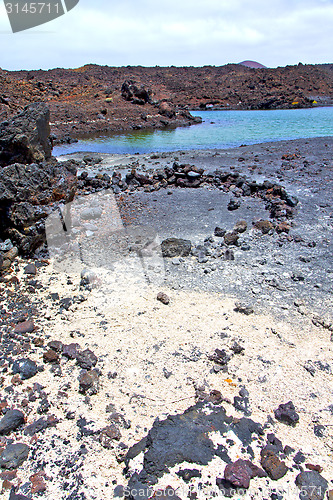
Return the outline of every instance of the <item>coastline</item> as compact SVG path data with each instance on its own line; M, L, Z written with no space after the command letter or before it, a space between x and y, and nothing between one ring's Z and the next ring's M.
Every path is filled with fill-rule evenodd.
M7 362L2 367L2 399L24 412L27 423L15 434L19 440L30 446L33 461L27 460L12 481L22 480L21 494L29 494L29 479L39 471L45 486L44 499L64 498L64 485L78 499L82 491L88 500L115 497L135 475L143 470L143 449L136 456L131 447L142 440L152 428L157 417L163 422L170 415L181 414L200 402L214 408L224 407L235 423L246 416L263 427L263 436L252 443L254 458L230 429L226 434L210 431L209 436L215 446L224 445L233 461L239 458L250 459L260 466L261 449L270 433L294 450L282 458L290 470L277 481L257 477L250 482L257 499L265 498L258 488L283 491L286 499L295 499L295 479L309 463L323 467L323 476L329 481L333 472L331 461L333 445L330 428L333 424L331 405L332 381L332 283L333 137L267 143L224 150L204 150L138 155L105 155L88 153L91 163L82 162L85 154L69 156L81 162L80 171L87 170L90 176L117 171L124 175L134 167L147 175L176 161L212 172L219 167L260 182L265 179L282 184L299 202L288 233L262 233L253 227L253 221L270 218L262 200L239 196L241 207L229 212L227 205L237 192L233 187L227 192L207 186L192 189L175 187L148 192L143 189L117 196L119 214L131 224L153 226L162 240L171 237L190 239L193 245L204 245L204 238L211 237L217 245L222 240L214 236L215 226L222 226L229 232L240 219L247 221L247 229L241 236L241 244L233 248L234 260L215 259L210 255L201 263L195 255L164 259L165 274L158 286L147 283L137 258L130 256L115 263L113 270L94 269L100 280L90 291L82 286L80 275L59 274L50 263L40 259L16 260L8 281L2 283L4 318L2 343L6 354L21 349L17 356L28 357L42 367L33 378L23 381L15 379ZM221 457L215 456L206 466L194 461L177 461L153 486L155 492L171 486L183 500L181 492L188 484L177 475L179 469L197 469L203 477L190 480L195 489L201 481L207 481L202 498L209 498L218 477L222 477L225 464ZM61 341L65 346L77 342L82 349L91 349L97 357L98 384L97 393L80 393L79 381L82 367L51 344L59 358L47 357L49 341ZM291 399L299 415L299 423L293 427L277 421L273 410ZM53 414L59 422L33 435L24 434L25 426ZM226 349L231 357L226 366L218 367L210 358L216 349ZM34 331L11 337L14 328L23 318L34 321ZM236 301L250 305L254 312L248 315L235 311ZM23 273L27 263L37 263L37 273L34 277ZM170 303L165 305L155 299L160 290L169 295ZM39 412L42 390L50 406L45 413ZM111 425L119 430L112 438L102 430ZM248 393L237 406L235 401L243 387ZM231 349L235 341L244 349L238 354ZM123 460L129 449L132 454L125 464ZM226 436L235 440L233 445L226 443ZM208 399L220 392L220 400Z

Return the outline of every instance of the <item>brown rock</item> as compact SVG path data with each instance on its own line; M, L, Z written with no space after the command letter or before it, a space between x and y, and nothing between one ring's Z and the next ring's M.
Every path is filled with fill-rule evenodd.
M237 222L234 227L234 231L239 232L237 233L242 233L246 231L247 229L247 222L245 220L241 220Z
M88 395L93 395L98 393L99 387L99 374L96 370L92 370L88 371L83 369L79 377L79 391L81 394Z
M273 230L273 225L270 221L266 220L261 220L254 223L253 222L253 227L259 230L264 234L267 234L272 228Z
M32 475L29 479L32 484L31 487L31 492L32 494L45 492L46 488L46 484L44 480L45 475L46 477L45 471L41 470L36 473Z
M166 294L163 292L159 292L157 295L157 300L161 302L166 305L168 305L170 301L170 299L167 294Z
M48 351L43 354L43 359L45 363L59 363L59 356L57 352L52 349L49 349Z
M261 453L261 464L264 469L272 480L277 480L283 477L287 472L288 468L284 462L280 460L276 454L271 450L267 449L263 449Z
M68 345L63 345L63 355L68 358L71 359L76 359L76 358L78 355L81 347L80 346L78 343L72 343Z
M3 255L5 261L6 259L10 260L12 263L18 255L18 251L17 247L14 247Z
M286 222L281 222L275 228L277 233L283 233L281 232L288 233L290 232L291 226Z
M233 232L227 232L224 236L224 241L226 245L237 245L239 237L239 234L235 231L231 231Z
M121 438L121 434L119 428L114 424L113 424L104 428L101 432L99 436L99 441L103 447L107 449L111 449L113 446L113 441L115 440L119 441Z

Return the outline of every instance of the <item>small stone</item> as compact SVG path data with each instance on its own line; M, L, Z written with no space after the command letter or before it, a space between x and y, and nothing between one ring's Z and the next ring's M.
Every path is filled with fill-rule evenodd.
M231 231L233 232L227 232L224 236L224 241L226 245L237 245L239 237L239 234L235 231Z
M265 448L261 453L261 464L264 469L272 480L277 480L283 477L287 472L288 468L283 461L281 461L278 457L272 450Z
M115 424L111 424L103 429L100 434L99 437L99 441L104 448L108 449L112 449L115 440L119 441L121 438L121 434L119 429Z
M175 238L169 238L162 241L161 245L162 253L163 257L168 257L187 256L190 254L192 245L190 240L187 240Z
M235 311L243 314L248 315L252 314L254 311L253 307L251 305L238 302L236 302L235 305Z
M318 472L314 471L304 471L297 476L295 481L296 485L301 489L299 496L300 500L322 500L325 498L325 494L328 487L328 483Z
M235 258L234 253L232 249L226 249L225 253L224 254L224 259L227 261L231 261L235 260Z
M0 455L0 467L6 469L15 469L22 465L24 461L28 458L29 452L30 450L28 446L22 443L12 444L7 446L4 451Z
M291 400L285 404L280 404L278 408L274 410L274 414L276 419L289 425L294 425L298 423L299 421L299 415L296 413L295 408Z
M70 359L76 359L77 355L78 356L80 348L80 345L76 343L72 343L68 345L63 345L63 356L64 356Z
M278 224L277 225L275 229L277 233L289 233L291 226L286 222L282 222Z
M17 247L13 247L13 248L9 250L9 251L4 254L4 259L7 259L11 261L12 263L15 260L18 255L18 251Z
M25 420L24 415L20 410L9 410L5 415L0 421L0 435L3 434L8 434L19 427L23 424Z
M244 233L247 229L247 222L245 220L241 220L237 222L234 227L234 230L239 233Z
M43 354L43 359L45 363L54 363L58 364L59 362L59 354L55 351L53 349L49 349L48 351Z
M10 494L9 500L31 500L31 497L28 497L24 495L15 493L15 491L13 487Z
M233 485L238 488L243 488L248 489L250 484L250 480L254 477L265 477L266 473L261 469L253 464L248 460L239 459L235 462L227 465L224 471L224 479L228 481Z
M320 465L315 465L308 463L307 464L306 462L305 467L310 470L319 472L320 474L323 470L323 466L322 468Z
M51 341L48 343L48 347L53 350L59 353L61 353L63 350L63 343L60 341Z
M31 493L34 494L43 493L46 489L46 484L44 480L44 478L46 475L44 471L41 470L36 473L32 475L29 479L32 484L31 487Z
M168 305L170 301L170 299L167 294L166 294L163 292L159 292L157 295L157 300L161 302L166 305Z
M87 349L79 353L76 357L76 361L77 363L81 368L90 370L91 369L97 364L98 359L96 355L89 349Z
M99 387L99 375L97 371L95 370L91 370L89 371L83 370L80 375L79 378L79 391L81 394L88 395L93 395L98 393Z
M20 375L22 380L26 380L31 378L37 374L38 370L37 364L33 361L28 358L24 358L15 361L12 367L12 370L14 374L18 374Z
M214 234L214 236L218 237L222 237L226 234L226 230L219 227L215 227Z
M260 220L254 223L253 222L253 227L259 230L264 234L268 234L273 228L273 224L270 221L266 220Z
M28 264L24 269L24 274L35 275L37 274L37 269L35 265L36 264Z
M239 200L231 199L228 204L227 208L229 211L233 211L238 209L241 205L241 202Z
M220 365L225 365L230 361L232 356L225 351L224 349L221 350L216 348L213 354L209 356L209 360Z
M18 323L15 328L14 331L14 333L20 334L31 333L34 331L35 327L33 321L23 321L25 322Z

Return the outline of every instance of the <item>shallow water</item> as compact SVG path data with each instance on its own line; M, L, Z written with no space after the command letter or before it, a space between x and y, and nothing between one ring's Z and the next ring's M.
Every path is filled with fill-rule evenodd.
M202 124L172 129L135 131L107 136L93 137L82 140L74 144L58 146L54 148L54 155L58 155L81 151L107 153L141 153L172 151L194 149L207 149L237 147L243 144L253 144L272 141L325 136L333 136L333 107L285 110L245 111L194 111L192 115L201 116L203 120Z

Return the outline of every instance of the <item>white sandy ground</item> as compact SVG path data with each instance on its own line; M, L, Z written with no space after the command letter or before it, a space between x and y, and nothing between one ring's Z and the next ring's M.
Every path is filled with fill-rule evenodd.
M95 430L108 424L106 406L111 403L132 423L130 429L121 429L123 442L130 446L145 436L156 418L164 419L169 414L181 413L195 402L195 387L204 387L206 391L218 390L232 402L243 384L249 391L253 420L264 424L279 404L292 400L301 419L294 428L275 421L269 428L283 443L303 452L307 462L322 465L325 479L333 479L333 417L326 408L333 403L332 391L333 385L332 375L319 370L313 376L304 369L304 364L309 359L331 364L333 345L330 341L330 332L312 324L310 317L300 316L299 324L276 321L273 317L256 313L248 316L235 312L235 297L191 291L176 290L149 285L140 270L138 261L130 259L116 265L114 272L98 270L101 282L91 293L83 292L88 299L60 315L59 307L46 296L51 292L58 292L61 298L83 294L79 289L80 276L72 276L72 284L67 284L67 275L56 273L50 265L38 271L38 278L47 288L36 293L43 298L45 305L38 320L39 334L48 340L60 340L64 343L78 342L83 348L91 348L100 359L98 366L102 372L100 392L90 398L90 405L78 391L78 376L80 371L73 361L61 361L63 374L61 378L51 373L49 365L31 380L23 381L20 391L32 385L32 380L44 385L52 406L50 413L61 419L56 428L47 429L43 437L39 435L41 445L37 455L52 462L78 450L83 443L89 451L79 472L84 476L84 490L88 500L113 498L114 484L127 485L122 473L124 465L116 460L121 451L104 449L94 437L83 437L81 441L76 440L78 429L74 420L66 420L68 410L95 422ZM203 468L203 478L190 481L195 491L207 478L214 486L216 477L222 477L225 465L220 458L216 458L204 468L191 464L179 464L161 479L155 490L171 484L183 500L187 497L184 484L175 473L181 468ZM208 357L215 349L230 346L235 338L245 347L244 355L235 355L229 363L229 373L215 373ZM46 465L45 470L50 480L43 498L50 500L68 498L69 492L62 491L58 467ZM285 491L283 499L298 499L298 490L293 483L298 471L294 470L275 483L277 490ZM268 481L264 478L252 480L246 498L267 499ZM34 463L27 461L20 469L19 475L27 480L34 471ZM317 438L312 430L315 424L327 425L325 438ZM155 300L158 290L167 293L172 301L167 306ZM28 424L37 419L38 402L28 405L34 409L27 416ZM197 497L204 499L212 498L212 486L207 486ZM228 415L243 417L230 403L224 403ZM234 459L245 458L236 444L230 455ZM44 452L43 446L54 435L54 450ZM32 358L42 363L43 350L36 348ZM225 437L212 432L213 443L225 443ZM131 464L132 470L139 469L141 456ZM67 387L68 397L58 396L58 390ZM255 463L259 465L259 450L255 449ZM169 378L164 377L163 368L173 373ZM108 372L117 373L116 379L107 378ZM30 438L22 436L19 440L28 444ZM69 444L63 445L63 439L69 439ZM7 493L0 497L7 500Z

